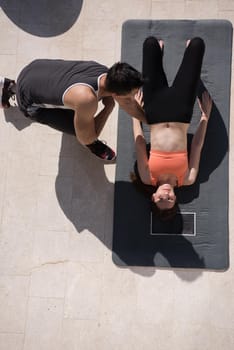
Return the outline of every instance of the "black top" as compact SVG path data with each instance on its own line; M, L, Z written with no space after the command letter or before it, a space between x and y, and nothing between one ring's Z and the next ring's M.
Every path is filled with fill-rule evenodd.
M67 89L73 85L79 83L87 85L94 89L96 92L98 89L98 77L107 72L108 68L94 61L74 61L47 59L37 59L32 62L22 70L17 80L17 99L21 110L26 111L29 106L40 104L48 104L58 106L63 106L63 96Z

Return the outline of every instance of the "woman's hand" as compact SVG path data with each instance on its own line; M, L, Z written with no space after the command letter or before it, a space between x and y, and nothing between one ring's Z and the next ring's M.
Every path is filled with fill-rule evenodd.
M204 120L208 121L209 119L212 107L212 100L208 92L209 91L204 91L202 95L201 99L198 99L198 103L202 114L201 116L201 120Z
M139 89L137 93L135 95L135 99L139 105L143 108L144 104L143 97L143 93L141 89Z

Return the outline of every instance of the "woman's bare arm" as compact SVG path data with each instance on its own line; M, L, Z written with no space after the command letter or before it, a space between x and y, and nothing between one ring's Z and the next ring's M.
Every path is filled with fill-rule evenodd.
M135 145L137 160L138 169L140 177L143 183L147 184L151 184L151 179L148 164L148 158L147 154L145 138L144 137L143 132L140 121L136 118L132 118L133 124L133 130Z
M198 100L199 105L201 112L201 116L199 124L196 133L195 133L192 141L191 148L189 163L189 172L187 177L185 180L184 185L189 185L193 184L196 180L199 169L201 153L203 146L206 134L207 129L207 125L209 120L212 107L212 100L208 92L206 90L202 95L201 100Z

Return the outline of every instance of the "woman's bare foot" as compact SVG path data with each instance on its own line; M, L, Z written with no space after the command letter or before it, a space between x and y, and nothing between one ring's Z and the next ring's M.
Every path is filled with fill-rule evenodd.
M162 40L158 40L161 50L163 51L164 45L164 41Z

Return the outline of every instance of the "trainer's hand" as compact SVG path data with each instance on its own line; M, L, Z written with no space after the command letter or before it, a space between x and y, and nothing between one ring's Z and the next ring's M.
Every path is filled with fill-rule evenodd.
M139 89L137 93L135 95L135 99L139 105L143 108L144 104L143 97L143 93L141 89Z
M104 104L105 109L112 110L113 110L114 106L115 106L115 102L113 98L110 96L106 96L108 97L103 97L102 100L103 106Z
M208 92L209 91L204 91L201 97L201 99L198 99L198 103L202 114L201 115L201 119L204 119L208 121L209 119L212 107L212 100Z

